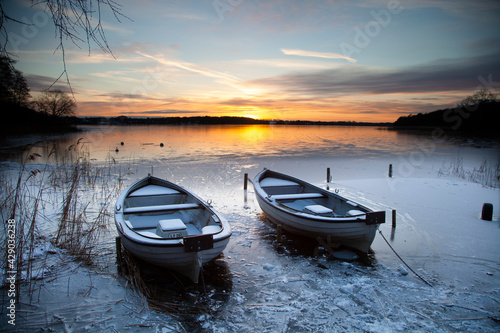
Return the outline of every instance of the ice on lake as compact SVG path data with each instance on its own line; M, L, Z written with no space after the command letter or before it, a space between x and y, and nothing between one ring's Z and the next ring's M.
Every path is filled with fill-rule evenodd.
M85 266L64 251L50 247L41 238L34 261L45 261L30 300L27 290L22 289L16 327L7 324L4 305L1 326L7 330L103 331L276 332L452 332L456 331L497 332L500 328L500 232L498 213L500 195L498 187L484 186L471 175L485 162L498 167L498 142L484 139L464 140L454 137L438 144L427 137L368 128L307 127L279 128L246 126L235 128L194 126L181 128L147 127L109 129L93 128L88 143L99 164L109 156L129 171L122 175L125 186L149 173L179 183L213 204L231 223L233 236L222 256L205 268L202 284L195 286L168 272L144 264L138 273L147 285L150 296L133 288L131 282L116 271L113 240L116 234L111 217L109 224L109 235L97 266ZM328 188L371 208L387 211L387 220L375 238L370 256L354 260L337 260L329 256L315 241L285 233L279 241L275 226L265 219L255 199L252 186L243 192L243 175L247 172L251 179L264 167L287 173L326 188L326 168L331 167L333 179ZM480 220L481 208L486 201L494 205L493 221ZM16 160L6 158L2 165L4 173L19 170ZM389 248L384 237L411 268L433 287L419 279ZM390 216L396 210L397 227L392 229ZM394 177L387 178L388 164L393 164ZM117 154L114 149L121 141L126 141ZM461 166L465 177L453 171ZM40 227L43 232L50 233L50 228ZM29 168L41 168L33 163Z

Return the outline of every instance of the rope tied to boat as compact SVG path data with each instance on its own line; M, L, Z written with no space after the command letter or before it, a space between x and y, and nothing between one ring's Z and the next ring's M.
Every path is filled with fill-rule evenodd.
M416 276L425 283L431 287L433 287L433 285L427 281L410 267L401 257L394 249L390 244L383 234L381 230L378 230L380 234L385 241L389 247L394 253L409 270Z

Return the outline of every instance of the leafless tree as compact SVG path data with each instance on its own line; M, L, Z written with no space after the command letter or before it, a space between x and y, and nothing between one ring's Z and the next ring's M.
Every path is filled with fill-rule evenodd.
M112 52L107 41L102 21L102 14L105 8L109 9L119 23L121 18L127 18L121 12L122 6L118 3L112 0L32 0L32 6L43 9L50 14L55 27L56 38L60 41L56 50L60 50L62 54L62 60L64 68L60 76L56 79L54 83L61 79L64 76L71 89L68 73L66 68L65 49L65 42L69 40L79 47L82 43L87 45L90 54L92 43L95 43L101 50L112 55ZM14 22L20 24L26 24L4 11L2 4L4 0L0 0L0 36L3 40L0 45L0 54L5 55L9 55L7 47L9 36L9 32L6 26L6 22Z
M45 92L39 97L35 99L34 104L37 111L42 112L49 115L56 116L70 116L75 114L76 102L67 94L61 90L51 90Z
M488 89L482 89L477 91L473 94L467 97L460 102L458 104L459 107L466 108L478 104L482 102L491 102L496 100L496 95Z

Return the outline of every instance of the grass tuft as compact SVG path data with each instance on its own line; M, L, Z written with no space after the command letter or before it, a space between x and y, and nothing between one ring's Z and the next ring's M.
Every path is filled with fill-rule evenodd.
M470 169L465 168L463 164L463 157L455 157L451 162L446 165L445 161L438 171L438 176L447 176L459 178L493 188L500 188L500 160L495 163L488 162L487 160L483 160L481 164L477 167Z

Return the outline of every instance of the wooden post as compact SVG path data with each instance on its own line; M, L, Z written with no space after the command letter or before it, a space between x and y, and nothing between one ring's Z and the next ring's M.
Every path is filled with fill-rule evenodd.
M388 176L391 177L392 177L393 170L392 169L392 164L390 164L389 167L389 172Z
M484 203L482 208L481 219L488 221L492 221L493 213L493 205L490 203Z
M116 250L117 262L119 269L120 269L122 262L121 242L121 239L119 236L115 238Z
M247 190L248 177L248 173L245 173L244 176L244 190Z
M396 228L396 210L392 210L392 227L393 229Z
M330 168L327 168L327 182L328 184L331 180L331 172Z

